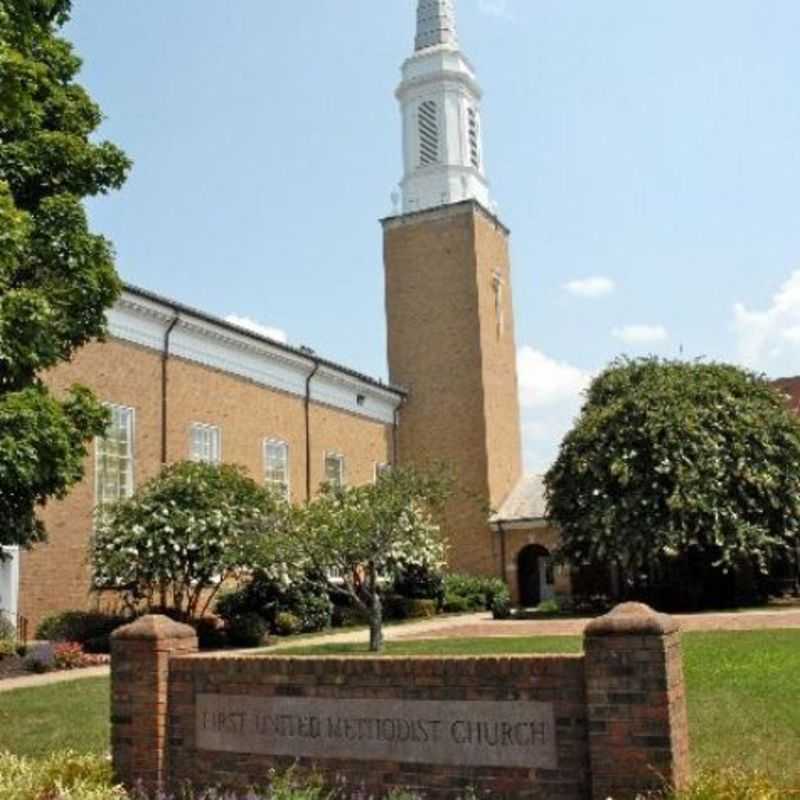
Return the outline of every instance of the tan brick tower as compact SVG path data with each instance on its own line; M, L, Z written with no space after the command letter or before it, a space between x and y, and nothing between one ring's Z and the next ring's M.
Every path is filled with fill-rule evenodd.
M487 524L490 510L496 510L521 478L521 445L508 231L490 210L482 159L479 104L481 94L470 65L458 49L452 0L419 0L417 50L403 67L404 80L398 91L404 124L403 212L383 221L390 380L410 390L399 425L399 460L403 463L449 462L460 486L448 512L447 531L451 546L450 565L453 570L500 575L500 553Z

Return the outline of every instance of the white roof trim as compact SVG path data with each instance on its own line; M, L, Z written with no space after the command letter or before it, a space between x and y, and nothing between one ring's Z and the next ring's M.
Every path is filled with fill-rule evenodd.
M304 397L307 381L317 362L314 356L303 355L248 335L246 331L239 332L194 314L180 306L177 311L178 320L170 336L170 355L178 357L247 379L266 387ZM322 363L311 384L311 400L386 424L393 424L396 411L403 399L398 392L380 387L327 363ZM165 334L177 315L167 302L161 303L126 290L107 314L109 335L163 353Z

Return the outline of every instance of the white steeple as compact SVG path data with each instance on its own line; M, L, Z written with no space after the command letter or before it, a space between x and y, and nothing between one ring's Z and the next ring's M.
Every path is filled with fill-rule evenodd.
M418 0L415 54L403 64L401 83L396 93L400 104L403 123L404 176L401 182L403 213L474 199L490 209L489 188L484 174L480 105L482 94L471 65L459 49L455 18L455 0Z

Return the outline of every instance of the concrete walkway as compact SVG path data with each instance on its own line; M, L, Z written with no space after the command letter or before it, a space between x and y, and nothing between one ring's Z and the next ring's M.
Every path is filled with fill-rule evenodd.
M458 619L458 624L442 625L421 636L414 631L398 629L397 639L404 640L421 638L482 637L580 636L592 618L537 620L515 620L495 621L486 613ZM714 612L672 615L684 632L705 631L732 631L794 629L800 628L800 608L786 609L778 608L736 612Z
M402 641L426 639L488 637L579 636L592 618L543 620L516 620L496 621L486 612L450 617L444 617L384 627L385 641ZM784 609L779 608L737 612L704 613L674 616L683 631L704 631L723 630L727 631L800 629L800 608ZM108 665L78 670L58 672L0 680L0 693L110 675ZM368 643L369 635L365 628L291 639L258 651L246 650L240 654L252 655L278 653L288 648L311 645ZM237 651L219 651L220 656L231 655Z
M0 680L0 693L21 689L36 688L60 683L69 682L90 678L104 677L110 675L110 669L108 665L92 667L75 670L60 671L38 675L32 675Z

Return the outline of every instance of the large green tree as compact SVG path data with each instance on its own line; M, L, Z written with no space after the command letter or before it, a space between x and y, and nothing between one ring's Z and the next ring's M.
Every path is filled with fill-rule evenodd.
M81 477L87 442L105 429L106 413L86 388L77 387L59 398L52 395L42 381L43 372L67 360L84 344L105 334L105 312L120 292L110 243L90 232L82 200L122 186L131 163L123 153L110 143L91 140L102 119L101 111L75 79L81 65L70 44L57 35L69 16L71 0L0 0L0 545L30 545L45 536L35 509L52 497L60 497Z
M562 443L559 455L546 477L550 517L562 528L562 556L572 564L619 565L623 576L633 584L646 584L656 566L682 559L724 571L746 562L763 571L796 543L800 526L800 420L788 411L781 397L763 377L730 365L711 363L689 363L648 358L617 360L593 381L578 421Z

